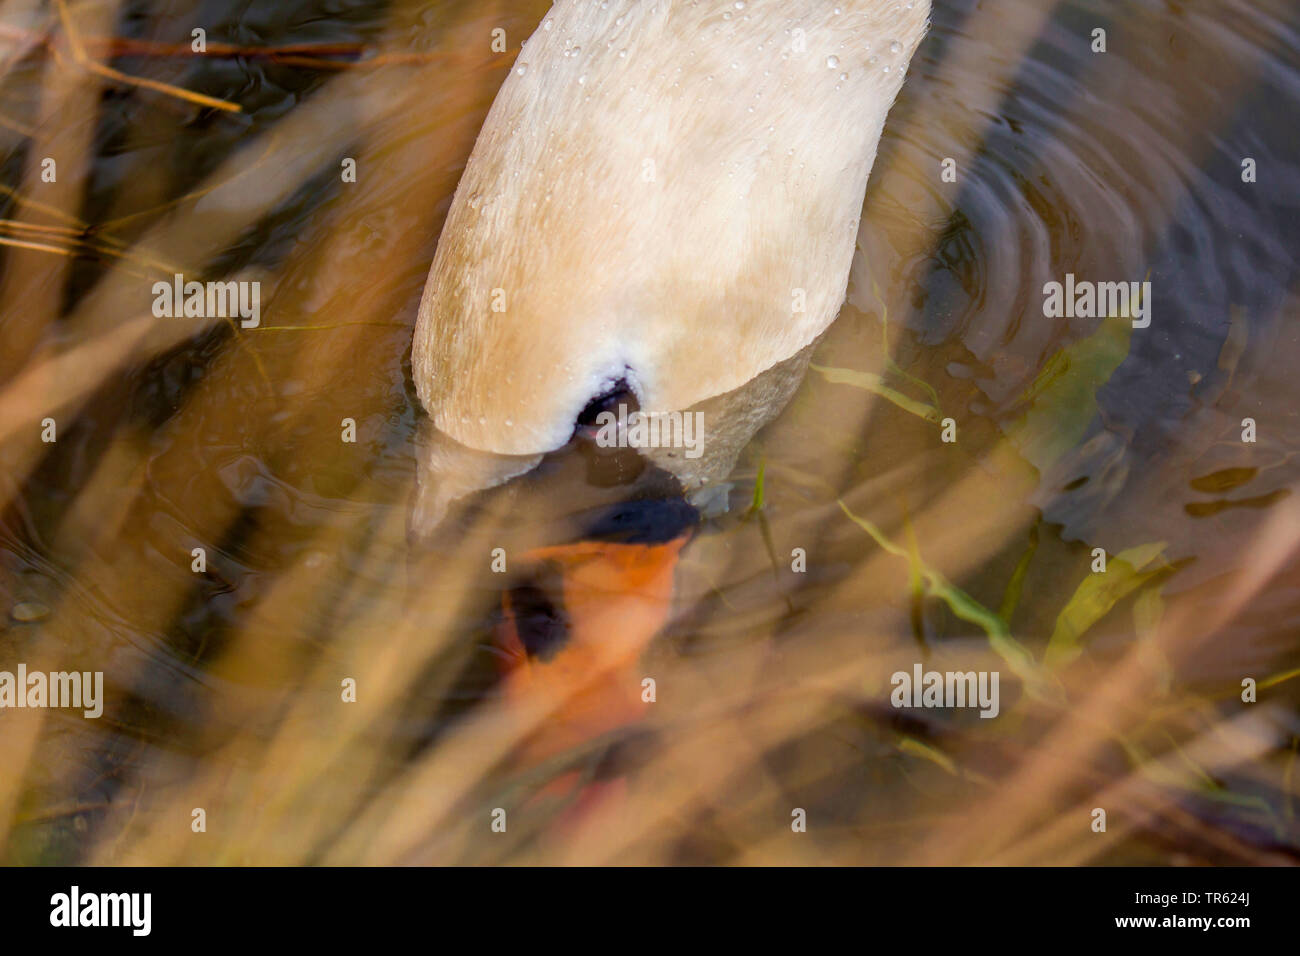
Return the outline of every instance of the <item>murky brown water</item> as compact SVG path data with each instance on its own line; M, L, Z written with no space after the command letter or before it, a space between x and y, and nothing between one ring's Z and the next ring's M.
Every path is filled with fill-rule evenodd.
M642 659L662 690L652 718L619 740L630 790L619 816L561 838L528 798L559 766L521 767L510 748L544 714L496 719L487 643L501 589L485 557L496 546L514 554L563 528L581 471L558 464L477 502L435 552L412 555L404 536L419 412L409 374L411 327L440 226L477 130L513 56L490 51L491 29L504 28L512 49L538 24L547 3L205 6L208 40L246 49L201 59L187 53L196 11L183 3L129 15L105 2L76 12L84 36L148 42L131 49L89 45L118 69L240 105L233 114L105 80L104 95L42 51L62 34L47 10L5 14L0 109L7 226L0 294L2 491L0 665L105 671L106 716L91 722L65 711L0 711L0 838L9 862L325 861L1254 862L1295 860L1300 633L1295 546L1300 336L1294 324L1300 211L1300 20L1293 3L942 1L886 128L868 190L848 300L790 406L747 448L731 478L730 511L709 519L681 558L674 618ZM150 282L179 271L263 280L261 327L200 329L148 318ZM889 675L919 662L934 669L1002 669L1001 714L891 709ZM1084 281L1150 281L1150 327L1044 315L1042 287L1070 273ZM503 805L525 821L508 841L485 844L487 811ZM841 380L835 370L878 373L913 409ZM208 810L210 843L189 842L191 808ZM1013 675L1003 635L1025 647L1033 666ZM60 179L40 193L39 158L58 155ZM793 807L808 811L809 841L788 840ZM340 680L357 679L357 703L339 705ZM1095 584L1096 548L1111 561L1106 585ZM1094 807L1111 814L1105 834L1089 828ZM38 441L45 417L56 419L57 443ZM1241 702L1243 677L1258 682L1258 700ZM357 160L357 182L339 182L346 158ZM354 419L357 442L340 442L342 419ZM1091 50L1094 28L1107 30L1107 53ZM891 554L845 512L877 527Z

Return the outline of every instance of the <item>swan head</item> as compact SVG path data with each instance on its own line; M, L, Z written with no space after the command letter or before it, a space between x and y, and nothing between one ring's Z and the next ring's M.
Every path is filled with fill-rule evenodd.
M803 369L797 359L834 319L844 299L865 188L886 116L926 28L929 2L751 0L705 3L561 0L525 44L491 108L452 203L421 302L413 346L414 381L432 426L431 448L423 453L423 524L437 521L453 497L518 476L574 437L575 421L594 399L622 386L646 414L682 413L715 402L704 463L667 453L655 460L691 487L723 477L747 437L771 415L754 404L785 402Z

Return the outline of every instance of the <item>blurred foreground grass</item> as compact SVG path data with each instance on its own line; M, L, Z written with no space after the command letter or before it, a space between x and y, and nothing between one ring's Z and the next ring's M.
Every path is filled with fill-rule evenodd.
M1281 500L1251 547L1252 569L1166 600L1161 585L1177 572L1156 542L1111 556L1105 577L1089 574L1089 548L1047 534L1031 501L1048 459L1069 450L1095 413L1095 393L1128 350L1113 322L1053 355L1006 432L970 412L975 386L892 356L889 345L859 347L852 307L820 347L818 369L790 411L762 435L763 484L752 516L721 519L686 550L678 617L644 660L661 691L627 772L627 799L558 829L559 807L531 797L570 767L590 768L609 739L534 767L515 759L520 742L565 702L554 694L452 709L496 595L485 555L525 546L534 485L492 497L448 550L419 556L406 548L414 412L402 359L442 213L509 57L489 51L491 25L525 36L547 5L393 5L354 68L337 65L273 120L222 118L251 124L194 187L170 195L165 176L126 180L88 222L86 195L106 155L102 112L127 95L138 142L155 142L211 116L212 105L184 97L184 57L149 60L157 81L145 87L86 64L120 53L115 2L6 7L1 85L9 173L1 294L0 485L6 555L0 578L11 621L0 634L0 668L104 670L109 706L99 722L39 709L0 712L0 859L13 863L901 863L1292 862L1300 845L1296 819L1297 674L1277 652L1253 658L1261 700L1242 705L1239 667L1185 679L1296 556L1300 504ZM151 281L174 274L261 280L264 326L248 331L151 316ZM890 675L922 659L930 669L1003 671L1003 709L997 721L943 711L898 713L889 707ZM995 36L1006 60L981 67L991 108L1050 11L996 7L965 25L974 51ZM931 121L947 78L970 68L958 51L911 81L896 136ZM900 260L933 247L946 202L934 195L897 238ZM923 178L914 152L881 154L872 193L890 197ZM953 415L962 441L939 443L937 421ZM908 290L893 278L881 298L898 310ZM58 182L41 183L41 158L59 156ZM789 572L791 549L809 553L809 575ZM342 158L357 160L357 182L337 182ZM489 831L494 807L511 813L506 834ZM338 441L343 418L356 420L358 443ZM792 809L808 811L808 833L791 833ZM57 421L59 443L41 442L43 419ZM193 548L207 549L208 571L191 571ZM1092 808L1107 809L1107 831L1092 832ZM164 51L184 44L184 33L152 40ZM193 809L206 811L206 833L192 832ZM356 681L356 703L341 701L343 680Z

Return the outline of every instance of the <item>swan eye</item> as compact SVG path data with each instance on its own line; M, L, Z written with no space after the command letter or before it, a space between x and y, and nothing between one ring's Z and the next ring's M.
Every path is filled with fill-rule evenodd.
M509 605L517 636L528 657L545 663L551 661L567 644L571 634L567 616L543 588L529 584L515 587L509 593Z

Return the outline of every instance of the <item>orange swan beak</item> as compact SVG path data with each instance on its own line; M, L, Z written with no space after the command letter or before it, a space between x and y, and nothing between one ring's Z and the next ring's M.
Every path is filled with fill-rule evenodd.
M540 730L523 747L529 760L544 759L640 720L648 704L642 699L644 677L638 664L645 649L666 624L672 605L674 572L682 549L690 537L689 531L670 541L650 544L593 541L536 549L525 554L525 559L534 569L548 568L559 583L558 606L540 606L558 595L542 595L534 588L507 591L503 599L503 619L498 635L507 700L520 701L540 692L561 701Z

